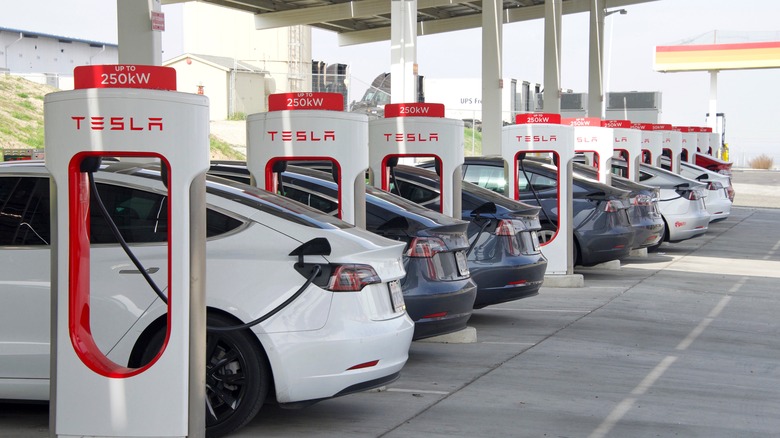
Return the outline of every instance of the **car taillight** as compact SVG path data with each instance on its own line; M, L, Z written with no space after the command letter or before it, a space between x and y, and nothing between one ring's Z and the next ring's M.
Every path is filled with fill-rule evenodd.
M694 201L703 198L702 194L703 193L698 190L690 190L683 196L687 199Z
M443 240L433 237L415 237L411 243L407 255L411 257L432 258L436 253L449 250Z
M605 203L604 210L605 212L609 212L614 213L620 210L621 204L617 201L613 200L609 200Z
M514 236L516 232L514 226L511 221L506 220L502 220L498 222L496 227L495 234L498 236Z
M648 206L652 204L652 197L648 195L642 194L640 194L632 198L632 204L636 206Z
M326 289L335 292L354 292L362 290L366 285L380 283L381 279L373 268L368 265L351 264L349 265L337 265L332 272Z
M520 240L516 233L516 229L512 221L506 220L500 220L496 226L495 235L498 236L505 236L506 250L509 255L518 256L522 254L522 245Z
M719 190L723 189L723 185L719 182L718 182L710 181L707 186L707 190L713 191L715 190Z

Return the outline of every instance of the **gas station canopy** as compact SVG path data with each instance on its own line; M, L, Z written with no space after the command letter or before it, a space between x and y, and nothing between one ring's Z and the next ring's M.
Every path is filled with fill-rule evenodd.
M391 0L201 0L208 3L255 13L257 30L296 25L308 25L339 33L339 45L348 45L389 40L391 29ZM467 0L417 0L418 36L481 27L483 1ZM502 0L503 22L508 23L544 18L545 0ZM562 0L562 14L589 12L592 0ZM614 8L647 2L652 0L606 0L606 8ZM183 3L191 0L162 0L163 4Z

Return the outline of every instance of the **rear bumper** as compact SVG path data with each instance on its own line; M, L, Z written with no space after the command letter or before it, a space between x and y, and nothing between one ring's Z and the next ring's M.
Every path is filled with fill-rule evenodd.
M473 311L477 290L476 284L470 279L450 281L430 281L426 283L422 283L414 290L404 290L404 297L408 314L415 324L413 340L417 340L450 333L464 329Z
M536 255L512 256L507 255L494 263L470 262L469 267L474 281L478 287L474 308L478 309L487 306L534 296L538 294L544 279L547 265L547 261L542 254Z
M630 253L635 235L633 229L629 227L621 227L610 230L610 232L601 234L589 233L582 237L580 241L580 257L582 266L590 266L614 260L619 260L628 257Z

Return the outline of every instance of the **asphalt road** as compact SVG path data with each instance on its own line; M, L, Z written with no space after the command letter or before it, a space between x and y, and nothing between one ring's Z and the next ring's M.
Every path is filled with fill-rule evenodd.
M776 437L780 428L780 302L777 285L780 275L780 209L735 207L729 219L711 225L710 231L700 238L661 247L660 253L628 259L619 270L582 269L586 287L577 289L542 288L540 296L476 311L469 324L477 330L477 343L466 344L413 343L409 361L400 379L381 391L361 393L322 402L301 410L285 410L267 405L250 425L231 436L383 437L658 437ZM3 403L0 407L0 437L48 437L47 407Z
M736 193L734 201L734 206L776 208L780 208L780 171L770 170L734 169L732 173L732 180Z

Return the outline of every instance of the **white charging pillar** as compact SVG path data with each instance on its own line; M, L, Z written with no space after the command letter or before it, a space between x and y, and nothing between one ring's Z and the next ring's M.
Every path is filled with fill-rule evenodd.
M698 126L700 127L695 127L697 135L697 152L703 154L707 155L710 147L710 139L712 131L712 128L708 127L702 127Z
M661 166L661 160L663 153L663 134L654 128L657 125L650 123L635 123L631 126L640 132L641 138L642 163L657 167Z
M670 168L672 172L680 174L681 170L682 138L682 133L673 129L672 125L668 124L655 124L654 126L661 132L662 138L662 148L663 154L669 157L670 161Z
M593 158L591 165L597 169L599 181L609 185L611 182L611 164L613 152L613 132L612 128L602 127L601 118L587 117L579 118L565 118L560 122L564 125L568 125L574 127L575 147L575 153L579 153L592 154Z
M45 96L44 111L46 149L45 164L51 175L53 228L52 261L52 309L51 432L55 437L199 437L205 435L205 347L206 337L205 280L205 174L209 164L209 118L208 99L204 96L176 92L176 77L173 68L135 65L100 65L75 68L74 75L75 90L52 93ZM164 289L168 295L166 342L157 357L140 369L113 362L98 346L93 336L90 314L91 289L90 284L90 190L87 175L80 167L85 160L101 157L158 159L167 170L168 198L168 277Z
M326 160L334 163L338 171L338 218L365 229L365 172L368 167L368 116L361 114L343 112L343 96L339 93L284 93L269 95L269 112L253 114L247 117L247 165L253 181L259 187L272 192L277 191L274 167L277 162L287 162L315 160Z
M697 137L696 128L684 126L677 126L672 129L681 133L681 161L684 162L695 163L695 155L697 148Z
M559 114L518 114L516 118L516 124L503 127L502 134L501 154L507 166L508 196L518 201L520 197L518 184L519 178L524 178L519 169L519 160L527 153L551 153L558 165L557 180L558 195L557 202L557 213L558 217L557 230L552 239L542 245L542 252L548 260L545 281L546 285L558 284L553 277L568 277L572 280L559 282L561 286L578 287L585 286L581 276L574 276L573 271L572 183L572 160L574 156L574 127L560 124L561 118Z
M708 154L717 158L721 157L720 156L720 152L722 145L722 141L721 134L717 132L709 132L709 144L710 150Z
M440 180L440 209L443 214L457 218L461 217L462 166L464 162L464 121L444 118L445 109L443 104L427 103L402 103L385 105L385 118L369 121L369 163L373 176L373 185L385 191L390 191L390 179L388 161L395 157L432 158L436 159Z
M605 124L612 126L614 135L613 148L615 155L625 158L627 165L627 173L625 177L633 181L639 181L639 168L642 158L642 133L636 129L628 120L614 120L610 121L605 121Z

